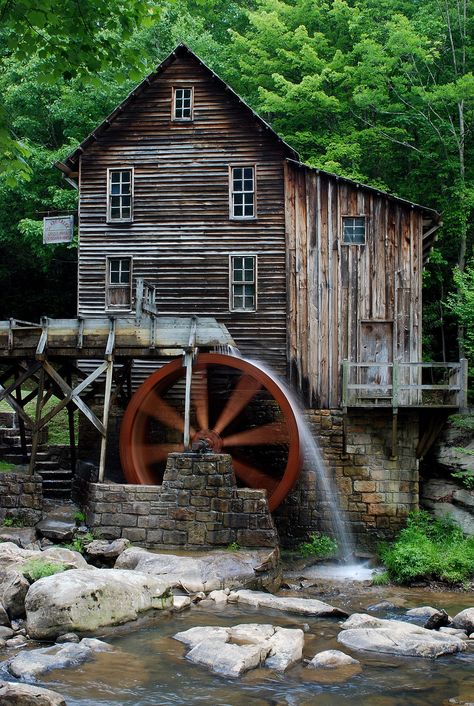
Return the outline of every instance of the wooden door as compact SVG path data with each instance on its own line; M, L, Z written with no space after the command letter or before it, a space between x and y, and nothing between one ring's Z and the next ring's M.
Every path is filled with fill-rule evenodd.
M388 365L393 359L393 323L389 321L362 321L360 327L360 333L359 362L374 364L361 368L360 383L369 385L366 392L368 397L373 398L387 399L387 403L391 398L392 368Z

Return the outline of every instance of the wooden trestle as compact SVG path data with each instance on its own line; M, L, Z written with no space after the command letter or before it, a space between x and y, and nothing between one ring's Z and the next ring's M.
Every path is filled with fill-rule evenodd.
M182 355L189 366L196 349L221 352L235 349L235 345L226 327L210 317L162 317L141 309L139 315L98 318L54 319L44 318L37 324L12 319L0 322L0 401L6 400L18 415L23 457L27 457L25 428L31 429L32 445L28 471L33 474L41 431L55 415L66 407L68 414L72 466L75 467L75 447L73 413L77 407L102 436L98 480L104 480L108 423L111 404L119 396L124 400L131 396L131 370L134 359L160 359ZM102 419L98 418L89 403L99 393L104 399ZM35 398L36 404L34 417L30 416L24 407ZM59 402L44 414L45 404L53 395ZM77 361L87 361L87 372L81 368Z

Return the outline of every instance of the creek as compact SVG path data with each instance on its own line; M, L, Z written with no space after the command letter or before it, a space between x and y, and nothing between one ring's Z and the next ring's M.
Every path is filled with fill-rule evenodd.
M104 638L115 647L115 652L99 654L90 662L76 668L53 672L40 685L61 692L69 706L174 706L186 704L200 706L343 706L446 706L450 698L465 702L474 700L474 641L467 652L434 660L394 657L390 655L370 653L352 653L362 663L360 672L348 667L331 670L310 670L300 664L281 676L264 669L252 670L238 680L216 676L185 660L185 646L171 638L177 632L198 625L232 625L255 622L301 628L306 622L305 657L312 658L317 651L342 647L335 641L340 627L336 619L308 619L275 612L240 608L233 604L221 606L205 601L180 614L160 615L155 626L134 630L126 627L121 634ZM375 613L378 617L403 619L407 609L424 605L445 608L451 616L474 603L472 594L371 586L366 582L346 580L342 582L320 579L315 586L294 592L285 589L281 595L295 595L320 598L350 612L366 612L367 608L385 599L395 606ZM1 669L1 678L9 678L5 670Z

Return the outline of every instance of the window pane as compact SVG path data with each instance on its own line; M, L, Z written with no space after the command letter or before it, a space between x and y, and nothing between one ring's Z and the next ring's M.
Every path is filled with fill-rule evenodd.
M366 225L365 221L365 217L343 217L343 243L348 244L364 244L365 242Z

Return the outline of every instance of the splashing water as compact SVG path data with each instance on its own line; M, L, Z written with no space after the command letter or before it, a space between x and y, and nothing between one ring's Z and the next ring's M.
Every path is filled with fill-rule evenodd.
M348 564L353 560L355 552L355 545L349 521L340 501L339 492L329 472L321 452L318 442L314 436L301 408L301 403L292 390L267 366L260 361L247 360L273 378L277 378L280 385L292 404L296 416L303 453L304 466L314 472L318 494L318 503L327 508L330 530L337 542L340 554L339 558L344 564Z

